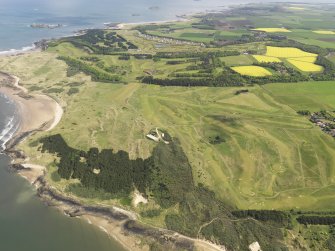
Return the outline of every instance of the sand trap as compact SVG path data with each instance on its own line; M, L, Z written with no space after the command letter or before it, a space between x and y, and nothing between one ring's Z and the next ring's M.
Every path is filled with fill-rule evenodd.
M250 251L262 251L260 246L258 242L255 242L249 245L249 247Z
M134 193L133 204L136 208L137 207L139 203L147 204L148 202L148 200L144 197L143 197L141 193L136 190Z
M49 131L56 127L60 121L63 115L63 110L61 106L56 102L55 103L55 108L54 113L55 111L54 116L55 114L54 119L54 120L50 126L46 131Z

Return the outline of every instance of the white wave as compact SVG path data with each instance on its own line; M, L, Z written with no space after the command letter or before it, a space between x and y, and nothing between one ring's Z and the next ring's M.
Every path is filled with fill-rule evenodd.
M5 94L0 92L0 97L4 99L6 104L10 104L13 105L16 103L6 95Z
M12 49L4 51L0 51L0 56L7 55L13 55L26 52L32 50L36 48L36 47L34 44L30 46L23 47L20 49Z
M9 118L4 129L0 134L0 141L1 141L3 137L7 134L9 130L12 130L10 129L14 126L13 125L12 123L14 119L14 115L13 117Z
M19 123L18 122L15 118L15 116L14 116L10 118L9 118L7 122L5 127L0 134L0 152L4 150L5 148L6 143L11 139L14 134L15 134L19 127Z

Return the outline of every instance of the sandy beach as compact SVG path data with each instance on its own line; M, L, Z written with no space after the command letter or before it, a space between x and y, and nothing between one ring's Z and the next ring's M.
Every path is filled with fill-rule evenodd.
M5 51L0 51L0 56L14 56L22 54L30 53L38 51L40 51L40 48L34 44L35 45L25 47L21 49L13 49Z
M63 112L60 106L56 101L49 97L45 95L33 95L29 94L25 88L19 86L19 82L20 80L16 77L12 77L13 81L13 85L0 85L0 92L4 94L11 99L16 103L18 112L21 118L20 125L15 137L34 131L39 130L49 130L53 128L59 122Z

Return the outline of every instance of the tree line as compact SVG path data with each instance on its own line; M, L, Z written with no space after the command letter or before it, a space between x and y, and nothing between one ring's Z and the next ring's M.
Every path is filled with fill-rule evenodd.
M121 81L121 77L117 75L113 75L103 71L95 67L73 58L64 56L60 56L56 59L62 60L70 67L72 71L80 72L80 71L85 73L88 75L90 75L93 81L104 82L119 82Z
M261 221L270 221L278 224L283 227L287 227L291 226L292 222L290 221L292 221L290 213L282 211L274 210L239 210L237 211L232 211L232 213L235 217L240 218L246 218L250 217Z
M335 216L326 216L308 215L302 215L297 218L297 220L300 224L311 225L331 225L335 224Z
M42 144L42 152L49 152L57 155L61 159L56 164L58 168L58 173L62 179L78 179L84 187L91 188L108 192L120 197L128 197L135 188L144 195L147 196L149 191L157 203L163 207L169 207L174 205L182 200L185 193L194 190L192 170L187 158L177 139L171 139L170 144L159 143L154 149L151 157L144 159L140 158L134 159L130 159L129 154L124 151L115 152L111 149L106 149L90 148L87 152L69 147L61 135L57 134L52 136L46 137L40 140ZM167 138L171 137L165 132Z

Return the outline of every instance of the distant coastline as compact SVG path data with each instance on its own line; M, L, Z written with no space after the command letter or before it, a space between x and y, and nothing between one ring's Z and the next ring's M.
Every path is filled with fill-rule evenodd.
M56 36L52 38L36 40L35 42L29 45L26 45L20 48L13 48L0 51L0 56L13 56L18 55L24 53L28 53L41 50L41 42L47 42L53 40L57 40L65 37L69 37L83 34L86 30L97 29L126 29L134 26L141 25L146 25L150 24L154 25L175 22L181 22L186 21L197 15L202 15L210 13L219 12L226 10L235 6L234 4L230 4L225 6L219 6L219 10L212 10L196 11L185 14L179 15L175 15L175 18L168 19L164 20L142 21L138 22L104 22L99 26L88 28L73 30L66 35ZM63 27L67 25L61 24L52 25L54 24L35 23L27 26L35 29L49 29L51 30ZM134 15L131 16L143 16L139 12Z

